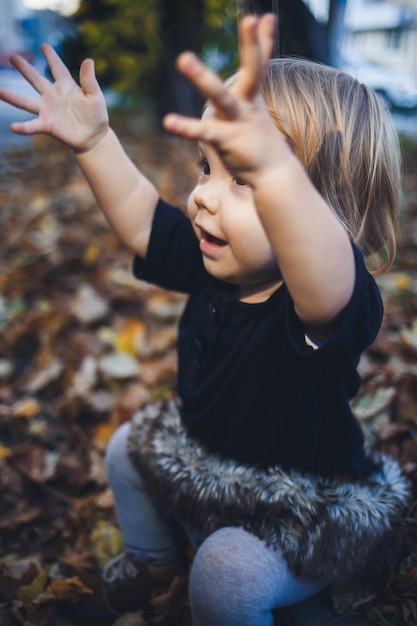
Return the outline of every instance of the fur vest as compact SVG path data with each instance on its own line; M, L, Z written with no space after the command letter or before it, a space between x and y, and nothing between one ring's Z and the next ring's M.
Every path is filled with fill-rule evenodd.
M150 405L134 415L129 445L130 456L152 493L179 522L190 525L206 536L224 526L239 526L263 540L273 549L280 548L290 567L297 575L330 581L337 586L373 579L385 574L388 564L399 557L401 519L410 500L409 486L397 462L386 457L372 458L378 469L366 480L358 482L339 477L332 479L293 471L285 472L278 466L263 468L243 464L209 453L206 448L188 434L182 425L175 402L170 402L163 406Z

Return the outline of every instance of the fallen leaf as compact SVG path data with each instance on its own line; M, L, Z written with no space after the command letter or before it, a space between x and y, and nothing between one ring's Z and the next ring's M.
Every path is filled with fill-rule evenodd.
M8 600L16 594L20 588L29 585L42 572L42 568L40 558L36 556L19 559L11 557L6 557L0 564L0 597L4 600Z
M145 325L143 321L135 319L126 319L128 320L119 321L118 328L116 331L114 341L114 347L117 352L124 352L133 355L139 355L143 352L143 348L145 340Z
M45 589L47 578L47 572L43 570L28 584L20 586L17 592L17 599L25 605L29 604L41 594Z
M31 418L37 415L41 412L41 404L37 399L33 398L25 398L15 403L12 408L12 413L14 417L19 417Z
M83 284L78 289L76 293L70 300L70 309L77 319L84 323L90 323L95 322L107 316L109 312L109 303L99 294L95 288L87 284Z
M134 413L137 411L150 401L150 395L148 387L139 382L128 386L120 393L115 400L110 417L110 423L114 429L121 424L131 419Z
M119 554L123 546L123 539L120 530L115 526L105 521L101 520L97 522L96 526L91 533L90 537L92 544L92 551L99 564L102 567L112 558Z
M104 461L103 454L93 447L89 452L89 465L88 480L94 482L100 486L106 486L108 482L107 474Z
M34 393L40 391L59 378L64 370L64 366L60 359L54 358L40 370L38 368L29 375L25 386L25 390L30 393Z
M5 446L0 442L0 460L1 460L11 455L11 449Z
M55 580L49 584L47 590L53 594L56 599L61 600L74 600L85 594L91 594L92 590L87 587L80 581L78 577L72 577L70 578L66 578Z
M400 339L402 347L413 356L417 356L417 321L413 321L413 322L410 328L401 330L400 335Z
M139 372L139 365L135 357L122 352L114 352L101 358L98 364L100 372L111 378L120 379L126 379L136 377Z
M105 423L99 425L96 429L93 438L93 444L96 449L104 452L111 437L116 430L116 426L111 423Z

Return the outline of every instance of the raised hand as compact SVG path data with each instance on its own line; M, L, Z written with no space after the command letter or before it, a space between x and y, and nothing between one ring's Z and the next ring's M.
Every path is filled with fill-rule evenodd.
M74 81L68 69L51 46L43 43L41 49L51 71L54 81L52 82L38 72L35 68L19 55L13 55L10 60L12 64L33 87L40 96L29 97L0 88L0 99L37 116L31 120L12 124L10 129L17 134L30 135L41 133L50 135L77 151L87 151L95 146L106 133L108 129L108 115L104 96L95 77L94 64L91 59L84 60L80 68L80 86Z
M212 71L192 53L188 52L182 54L178 59L178 68L186 77L211 103L201 119L194 119L175 114L170 114L164 118L164 125L167 130L186 138L209 143L215 148L229 171L249 183L262 169L263 174L272 164L276 165L276 157L280 150L289 150L272 121L263 102L261 92L274 42L276 19L271 13L261 17L251 16L244 17L240 24L240 68L233 80L228 86Z

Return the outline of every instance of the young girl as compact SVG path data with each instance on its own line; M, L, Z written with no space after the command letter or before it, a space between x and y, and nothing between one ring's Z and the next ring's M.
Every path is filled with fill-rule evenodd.
M126 550L104 568L103 579L107 603L118 612L145 606L154 591L169 583L181 567L183 530L196 551L188 585L194 626L271 626L273 609L302 600L331 584L339 586L379 577L396 553L396 524L408 502L408 487L395 461L365 455L362 433L348 405L361 384L356 370L360 355L373 341L381 324L382 306L378 288L364 264L364 256L386 269L393 260L395 223L400 184L399 148L389 115L375 93L340 71L298 59L270 60L275 26L273 15L244 17L240 25L241 67L226 85L191 53L180 55L178 67L209 101L200 121L171 114L163 120L167 130L198 142L202 170L184 213L159 199L156 189L131 163L109 126L104 99L95 78L92 60L82 62L79 88L53 50L45 44L42 49L55 80L52 84L19 56L11 61L40 94L40 98L27 98L1 90L0 98L38 116L33 120L11 126L20 134L47 133L71 146L101 208L118 235L135 253L134 273L137 277L190 295L179 329L178 402L146 407L115 433L107 452L107 466Z

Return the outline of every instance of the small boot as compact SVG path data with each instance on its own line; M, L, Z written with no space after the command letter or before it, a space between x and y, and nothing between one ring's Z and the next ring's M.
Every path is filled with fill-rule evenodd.
M185 573L180 560L165 566L152 566L144 563L137 559L134 554L123 552L111 560L104 566L102 574L103 584L103 594L107 607L117 613L133 612L149 607L151 599L166 594L177 576L181 576L185 579Z

